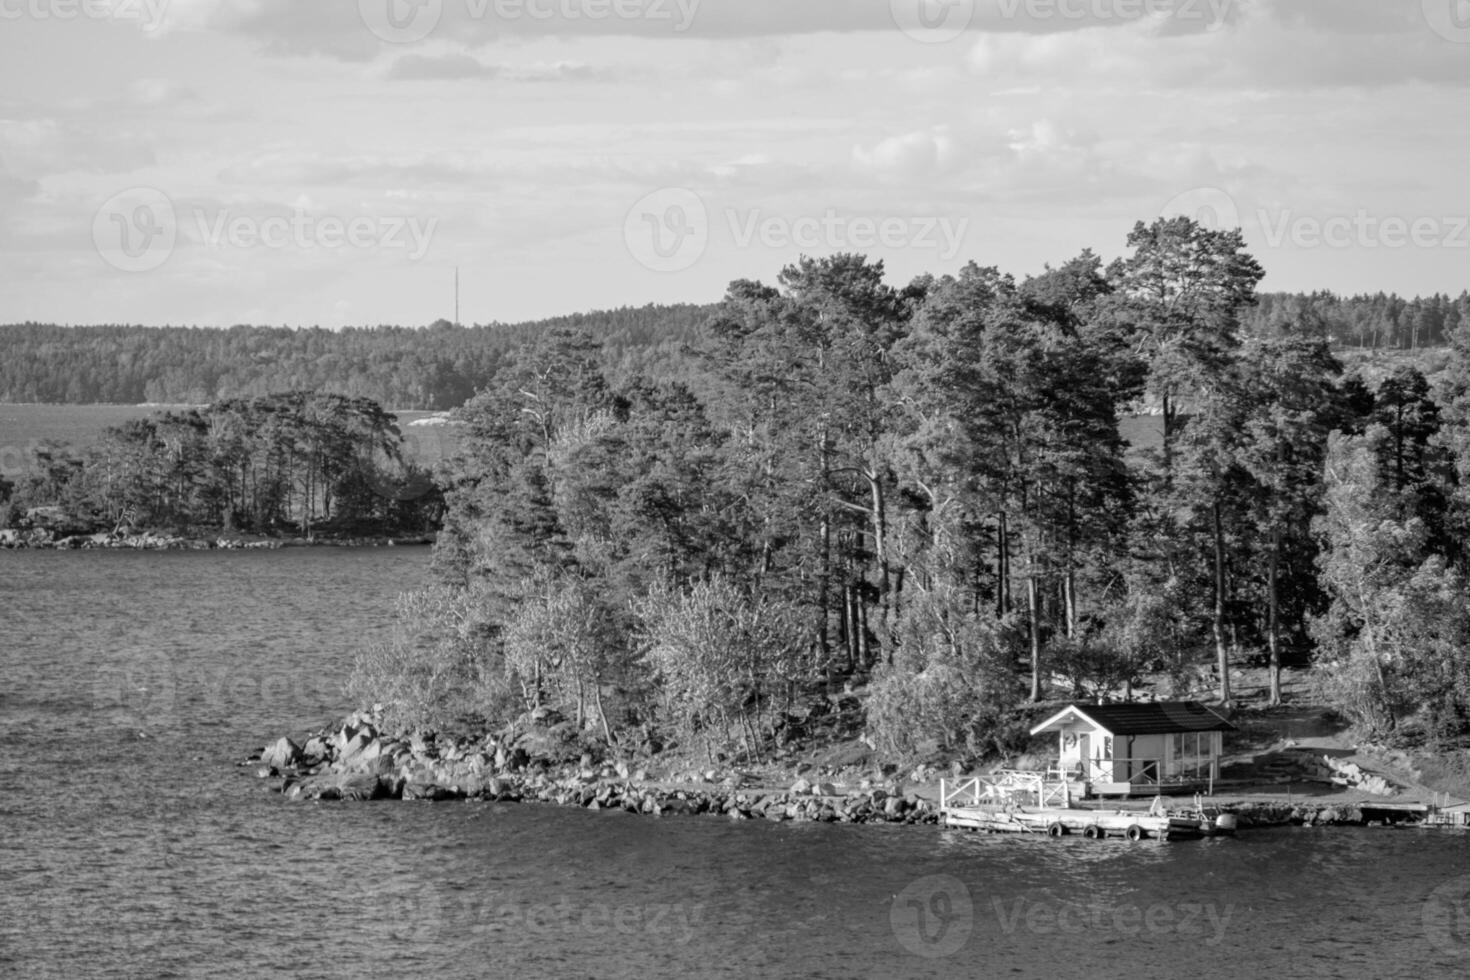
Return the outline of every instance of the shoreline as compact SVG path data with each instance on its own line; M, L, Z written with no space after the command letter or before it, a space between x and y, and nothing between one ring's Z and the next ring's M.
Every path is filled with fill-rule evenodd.
M9 529L0 529L0 550L136 550L159 551L194 550L274 550L311 547L352 547L433 546L437 537L432 533L330 537L277 537L214 535L175 535L152 531L123 534L108 532L67 535L58 535L46 529Z
M370 715L359 712L298 742L284 736L240 763L290 801L464 801L548 804L596 811L613 810L652 816L709 816L727 819L860 824L941 825L938 774L920 767L912 779L862 772L825 774L783 769L757 777L729 769L660 777L622 761L534 757L525 750L540 732L510 729L477 737L402 737L380 734ZM1207 802L1237 816L1242 830L1292 826L1312 828L1331 826L1389 827L1420 822L1410 813L1347 794L1326 794L1313 799L1263 799L1264 793L1233 792L1210 797ZM1152 797L1105 806L1145 809Z

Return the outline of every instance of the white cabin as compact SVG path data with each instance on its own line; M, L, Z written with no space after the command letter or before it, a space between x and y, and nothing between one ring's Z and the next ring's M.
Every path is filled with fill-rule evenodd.
M1096 705L1072 704L1032 729L1031 735L1054 732L1058 735L1058 767L1070 782L1082 783L1084 795L1111 795L1150 794L1211 784L1218 779L1224 732L1236 730L1231 722L1198 702L1156 702Z

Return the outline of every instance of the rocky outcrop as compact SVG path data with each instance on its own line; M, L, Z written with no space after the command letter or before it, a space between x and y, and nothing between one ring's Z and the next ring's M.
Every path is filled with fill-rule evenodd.
M803 821L838 823L936 823L938 809L926 799L868 786L845 793L832 784L802 780L785 791L746 787L740 774L712 770L691 774L700 784L650 782L646 772L632 771L626 763L598 763L590 752L567 736L565 721L549 712L532 717L526 725L475 739L451 739L419 734L403 738L381 734L371 717L358 712L330 730L305 739L301 746L287 737L277 740L251 760L260 777L280 779L280 790L291 800L371 800L531 802L662 816L716 816L734 820Z
M1396 795L1397 789L1382 776L1368 772L1356 763L1324 755L1324 761L1332 773L1331 779L1334 784L1355 789L1377 796L1390 797Z

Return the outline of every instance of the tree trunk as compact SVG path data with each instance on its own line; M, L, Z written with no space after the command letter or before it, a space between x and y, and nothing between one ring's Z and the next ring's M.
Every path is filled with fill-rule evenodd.
M1232 702L1229 671L1229 653L1225 635L1225 617L1226 583L1223 528L1220 502L1216 500L1212 508L1214 548L1214 573L1215 599L1212 624L1217 656L1217 664L1219 676L1219 697L1224 706L1229 707Z
M1002 511L999 515L998 530L997 585L997 618L1004 618L1011 610L1010 590L1009 538L1006 512Z
M1034 559L1028 557L1028 572L1027 587L1029 622L1028 630L1031 662L1031 683L1030 700L1036 702L1040 700L1042 695L1040 626L1040 599Z
M1281 661L1279 615L1279 571L1282 529L1278 526L1273 528L1267 573L1268 579L1268 634L1269 656L1269 705L1276 706L1282 704L1281 679Z
M892 647L893 625L893 615L891 589L891 574L887 551L886 520L886 499L876 466L862 474L869 482L871 497L871 516L874 556L878 566L880 621L883 632L882 641L885 648Z
M1075 572L1070 567L1063 578L1062 582L1066 635L1070 639L1075 639L1077 630L1076 598L1075 593Z

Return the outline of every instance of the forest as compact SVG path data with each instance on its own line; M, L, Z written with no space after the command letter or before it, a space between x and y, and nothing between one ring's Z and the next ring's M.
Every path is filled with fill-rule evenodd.
M387 326L341 330L240 326L224 330L183 327L100 326L70 327L32 323L0 326L0 403L204 405L224 400L263 397L284 390L332 391L352 398L368 398L392 410L446 410L459 407L490 384L518 349L551 330L580 329L597 338L610 379L620 384L637 375L682 377L698 386L683 355L714 307L683 305L618 309L527 323L459 327L442 320L423 328ZM1470 310L1470 294L1406 299L1382 294L1345 298L1321 292L1310 294L1262 294L1255 305L1241 312L1242 330L1259 336L1325 335L1337 349L1412 350L1446 345Z
M222 330L187 327L101 326L69 327L41 324L0 325L0 403L202 405L224 400L263 397L285 390L329 391L353 398L366 398L393 410L446 410L461 406L497 374L513 350L550 329L585 328L599 336L610 367L620 373L653 373L693 335L708 309L690 306L649 307L563 317L529 324L457 327L444 320L420 329L391 326L329 330L244 325Z
M163 411L106 430L96 444L82 450L47 442L33 449L30 467L15 480L0 479L0 526L25 526L29 510L54 508L71 529L165 528L211 532L300 535L421 531L438 525L443 500L430 474L403 456L401 435L394 417L370 400L331 394L292 392L258 398L224 400L201 409Z
M1019 706L1042 698L1124 692L1145 674L1164 678L1159 695L1206 681L1231 705L1231 666L1253 658L1270 667L1270 700L1279 702L1282 666L1311 664L1318 693L1371 740L1447 744L1470 731L1470 596L1464 544L1470 509L1470 332L1465 303L1258 296L1263 271L1237 232L1211 231L1183 217L1136 225L1122 258L1106 263L1090 251L1022 280L972 263L958 274L889 286L882 265L855 254L802 260L780 271L774 285L738 280L688 337L676 372L631 373L609 363L602 336L565 323L517 347L458 415L465 427L464 450L441 476L447 507L430 586L402 597L394 639L362 653L349 689L403 728L501 724L534 706L555 705L618 746L701 745L711 752L758 758L789 731L793 707L816 694L858 697L871 744L899 755L935 746L980 755L1015 744ZM1410 365L1370 381L1335 356L1345 339L1382 344L1449 342L1434 385ZM1119 427L1141 405L1150 406L1154 437L1129 443Z

